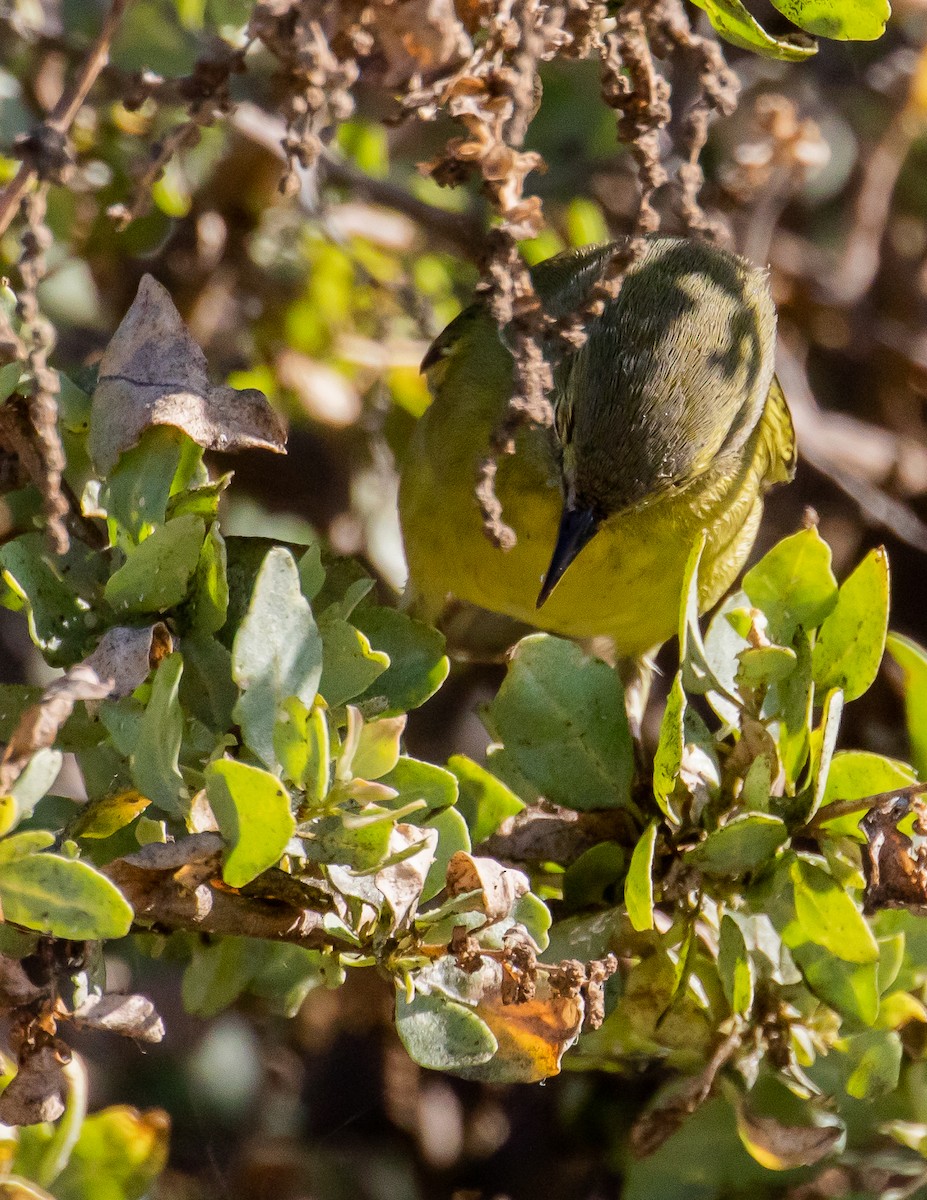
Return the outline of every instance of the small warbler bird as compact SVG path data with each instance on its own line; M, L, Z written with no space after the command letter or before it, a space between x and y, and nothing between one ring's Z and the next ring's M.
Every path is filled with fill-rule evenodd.
M401 476L400 514L414 597L422 614L437 624L452 605L472 605L572 639L607 636L621 659L643 655L675 633L685 564L702 529L708 534L699 574L699 607L709 608L731 584L753 545L767 487L793 477L795 457L794 431L773 370L776 316L765 273L731 253L689 239L649 238L645 255L629 272L618 295L588 324L586 344L557 364L553 396L555 428L522 428L513 455L501 459L495 485L505 519L518 536L511 550L496 549L485 535L474 489L477 467L512 393L513 359L484 304L476 303L460 314L434 342L423 363L435 399L415 429ZM556 319L580 308L615 249L607 245L559 254L532 269L533 284L546 311Z

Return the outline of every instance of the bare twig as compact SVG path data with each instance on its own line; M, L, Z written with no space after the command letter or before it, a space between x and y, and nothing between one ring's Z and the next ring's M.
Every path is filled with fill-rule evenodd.
M320 913L285 902L251 897L225 889L207 880L190 885L172 872L152 870L118 859L104 868L104 872L118 886L132 906L139 925L165 931L185 930L191 932L247 936L321 949L338 943L338 939L326 930Z
M20 148L24 158L16 175L0 193L0 236L8 228L29 188L37 177L44 177L57 166L58 170L67 156L67 135L74 120L99 75L108 62L110 46L129 0L113 0L97 37L71 84L64 92L53 110L36 132L29 136Z
M421 200L397 184L370 176L342 158L334 150L326 149L321 152L315 167L319 183L346 188L353 197L394 210L410 218L436 243L461 256L480 261L486 252L486 236L484 227L474 215L450 212ZM283 162L285 158L282 142L286 132L284 123L251 104L243 103L237 106L231 122L234 129L249 140L256 143Z
M804 834L816 832L824 824L845 816L868 812L895 801L912 799L927 792L927 782L919 782L904 787L854 800L838 801L822 806L808 822L800 832Z
M908 460L907 475L915 474L927 482L927 452L907 440L895 437L889 431L841 413L825 413L818 407L802 363L785 342L781 342L776 366L795 421L801 458L846 494L873 525L887 529L900 540L917 549L927 552L927 527L910 507L878 487L879 480L905 474L898 469L904 458Z

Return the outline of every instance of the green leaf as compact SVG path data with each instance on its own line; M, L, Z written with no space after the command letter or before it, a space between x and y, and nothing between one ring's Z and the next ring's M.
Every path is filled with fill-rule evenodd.
M135 748L130 758L132 776L138 791L169 815L184 818L189 812L189 794L179 769L178 763L183 733L183 716L178 697L180 680L184 666L182 656L175 651L160 663L152 681L150 700L141 719Z
M77 1141L63 1170L53 1184L56 1200L140 1200L151 1193L152 1186L166 1165L169 1151L169 1126L161 1109L140 1111L127 1105L114 1105L89 1116L82 1123Z
M0 842L0 869L6 864L38 853L53 845L56 839L53 833L43 830L30 830L4 837Z
M511 914L514 920L524 927L540 952L547 949L549 942L549 932L552 922L551 914L545 903L532 892L526 892L516 901Z
M740 925L726 913L721 920L718 956L718 971L722 987L732 1013L746 1017L752 1007L754 991L754 969Z
M834 755L831 765L818 818L819 823L826 823L827 833L832 836L849 836L861 841L865 840L858 823L864 814L864 810L827 822L827 805L839 801L851 801L906 787L916 781L916 774L908 764L869 752L861 751L844 751Z
M879 955L877 942L868 924L845 889L827 871L797 856L789 867L793 885L796 916L807 938L843 961L861 964L877 963Z
M771 859L788 838L788 830L782 819L760 811L737 814L724 825L713 831L687 855L687 860L708 875L737 877L756 869Z
M812 731L810 738L810 777L812 788L810 808L804 819L809 820L818 810L825 794L831 763L835 752L844 704L843 692L833 689L825 698L820 725Z
M390 666L355 700L367 710L383 716L395 716L419 707L441 687L449 672L449 661L445 654L445 642L443 636L431 627L393 609L367 606L354 613L352 622L367 638L371 647L389 657Z
M513 816L524 809L524 802L503 783L483 767L464 755L453 755L446 764L458 781L459 793L457 807L467 823L472 841L476 845L490 837L508 817Z
M13 362L0 367L0 403L5 402L16 390L22 376L22 364L18 362Z
M197 634L210 635L219 631L225 625L229 600L229 592L226 570L226 553L225 544L216 524L211 524L201 548L194 576L188 614L190 627Z
M725 40L738 47L752 51L765 57L787 61L801 61L815 54L818 46L809 38L798 33L775 36L769 34L738 0L693 0L697 5L705 11L713 27Z
M817 627L836 606L838 595L837 583L832 571L830 547L822 540L815 527L811 527L778 542L744 577L743 587L752 604L767 615L771 635L777 643L788 645L798 627L808 630Z
M351 771L354 777L367 780L377 780L391 772L399 760L401 739L406 723L406 716L394 717L365 722L361 728L357 746L351 760Z
M322 562L322 551L320 543L316 542L308 546L298 563L301 589L306 599L312 604L325 583L326 577L326 572Z
M12 822L6 827L5 832L19 821L30 817L37 803L49 792L60 772L63 760L62 752L45 746L36 751L19 775L10 787L10 794L15 806Z
M795 788L810 751L809 732L813 725L814 686L812 679L811 661L812 655L810 637L804 630L797 630L792 640L797 656L795 668L787 678L774 685L767 697L763 714L779 718L777 743L787 782Z
M837 605L821 625L812 655L812 670L815 683L822 691L837 687L843 690L847 701L855 700L871 687L879 668L886 643L889 600L889 580L887 556L883 547L870 552L840 588Z
M270 773L244 763L226 759L214 761L205 771L207 797L228 847L224 857L223 880L232 887L242 887L279 861L295 829L295 820L290 809L290 799L282 784Z
M439 994L416 994L410 1003L401 992L396 995L396 1028L403 1045L412 1059L421 1066L435 1070L452 1071L485 1063L494 1055L498 1047L496 1039L484 1021L468 1008Z
M292 554L277 546L268 552L258 573L249 607L235 637L232 653L233 676L242 693L234 711L235 718L241 726L246 744L269 766L276 766L273 737L278 708L287 697L296 695L308 709L315 699L322 672L322 643L310 606L301 593L297 568Z
M415 800L425 800L428 812L449 808L458 801L458 785L455 776L449 771L432 764L402 755L391 771L380 778L379 782L398 791L398 797L391 804L398 807Z
M870 1102L878 1097L892 1093L897 1089L902 1060L902 1044L898 1033L884 1030L872 1030L856 1034L846 1040L845 1051L852 1065L852 1071L845 1085L847 1093L856 1099Z
M323 646L323 669L319 690L330 708L335 708L360 695L390 666L390 656L379 651L373 651L366 636L344 619L336 617L321 622L319 627Z
M180 463L184 442L188 440L179 429L168 426L156 426L145 430L138 445L124 452L101 488L100 505L107 513L114 541L124 548L141 541L157 526L164 523L173 479Z
M921 778L927 778L927 651L911 639L892 633L887 636L887 649L904 674L904 693L906 724L911 747L912 762Z
M625 713L623 689L616 673L601 661L588 658L576 644L542 633L524 638L514 649L506 678L484 717L494 737L503 743L518 769L548 800L577 810L622 807L635 810L631 794L633 751Z
M30 636L52 666L70 666L88 654L99 636L102 578L108 567L107 557L90 549L77 539L72 539L70 550L63 556L50 555L44 534L28 533L0 547L0 566L5 581L26 604Z
M185 1010L194 1015L207 1018L214 1016L234 1002L248 986L258 964L247 952L251 939L227 936L205 943L194 940L191 944L191 961L183 973L181 993Z
M888 0L773 0L775 7L793 23L810 34L837 40L855 40L866 41L875 40L883 35L891 10Z
M86 862L49 853L38 853L6 862L0 870L0 902L6 920L53 936L78 941L120 938L128 934L133 916L132 908L114 885Z
M185 514L159 527L139 545L130 549L125 563L109 578L104 590L105 598L118 614L161 612L176 606L185 598L193 575L197 567L205 534L205 524L199 516Z
M657 821L652 821L647 827L634 848L625 882L624 899L629 919L634 929L639 932L654 929L654 912L653 866L658 826Z
M653 787L654 797L662 812L676 822L678 818L672 807L672 799L678 782L685 744L684 723L686 700L683 685L681 669L676 675L669 693L661 722L658 745L654 758L653 777Z

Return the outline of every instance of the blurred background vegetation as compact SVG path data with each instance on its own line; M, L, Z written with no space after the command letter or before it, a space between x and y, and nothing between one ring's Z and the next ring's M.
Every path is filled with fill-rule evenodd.
M314 529L339 552L365 557L389 594L403 584L404 568L395 507L397 471L410 430L430 399L417 367L430 340L471 296L487 213L476 185L444 190L418 170L457 131L449 120L396 122L381 87L355 87L356 110L318 161L283 196L273 60L261 50L231 82L234 112L189 128L185 101L154 104L131 91L140 71L183 77L222 41L240 47L252 6L247 0L133 0L93 97L75 120L76 170L67 185L50 189L47 222L53 235L39 305L58 333L52 363L77 377L95 363L147 271L166 284L218 379L263 390L290 424L289 456L211 457L214 470L236 470L224 531L302 540ZM893 570L893 628L927 643L927 52L927 4L898 0L887 34L875 44L826 43L808 63L776 62L727 48L744 90L736 114L714 126L704 156L706 208L726 214L740 250L770 267L780 314L780 376L798 427L801 456L796 483L772 494L754 557L816 514L841 578L870 545L886 544ZM315 991L294 1021L273 1019L252 999L210 1022L183 1014L177 966L113 958L112 976L131 971L168 1023L166 1043L146 1050L84 1036L75 1043L91 1065L92 1106L115 1102L166 1108L173 1122L171 1165L156 1194L173 1200L476 1197L676 1197L679 1175L652 1167L626 1179L623 1145L631 1119L656 1078L566 1073L542 1087L492 1088L424 1073L401 1050L392 1027L391 987L365 971L338 992ZM558 62L543 69L544 97L525 142L549 167L530 184L543 199L547 228L522 248L528 260L628 231L637 202L635 176L590 62ZM12 143L46 115L104 18L98 0L0 0L0 184L17 173ZM444 690L409 720L409 752L438 761L457 751L480 757L487 739L474 710L499 685L501 667L458 666ZM686 1196L766 1194L735 1151L736 1133L709 1103L667 1149L698 1164ZM846 739L861 748L902 756L905 751L898 683L887 666L876 687L853 709ZM18 618L0 610L0 682L43 681L46 672ZM0 268L11 273L21 251L16 224L0 238ZM152 146L180 145L152 186ZM13 531L17 517L0 503L0 538ZM777 1195L801 1196L785 1176L774 1179Z

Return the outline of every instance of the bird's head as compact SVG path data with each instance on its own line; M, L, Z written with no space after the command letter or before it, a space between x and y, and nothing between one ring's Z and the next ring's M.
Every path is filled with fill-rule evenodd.
M736 469L737 458L755 428L772 380L776 316L764 272L713 246L681 239L658 239L649 243L647 254L628 275L618 295L589 326L586 344L560 366L554 395L557 439L561 455L564 504L554 551L537 601L540 608L571 564L601 528L624 512L661 502L686 504L686 487L712 467Z

